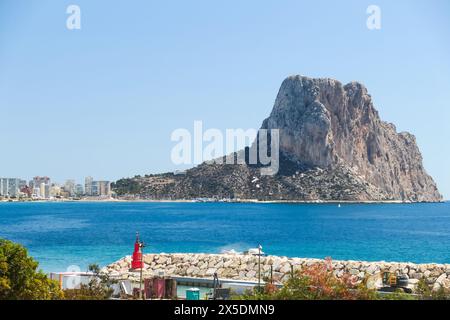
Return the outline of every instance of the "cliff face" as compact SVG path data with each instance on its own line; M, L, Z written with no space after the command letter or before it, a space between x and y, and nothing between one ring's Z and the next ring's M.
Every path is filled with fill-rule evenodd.
M266 129L280 129L280 150L291 158L303 163L324 168L333 168L344 166L377 188L389 198L401 200L422 201L438 201L442 199L433 180L425 171L422 164L422 158L413 135L405 132L397 133L394 125L381 121L372 103L371 97L363 85L353 82L344 86L338 81L331 79L315 79L299 76L286 78L280 89L271 115L264 122L262 127Z
M396 200L409 201L441 201L442 198L433 180L425 171L422 164L422 158L413 135L406 133L397 133L394 125L381 121L364 86L355 82L343 86L340 82L330 79L315 79L299 76L286 78L280 89L270 116L262 123L262 129L279 129L280 141L280 168L276 176L262 176L258 167L246 164L234 165L204 163L187 171L184 175L165 174L119 180L113 187L118 194L150 199L189 199L201 197L213 198L232 198L270 200L338 200L361 201Z

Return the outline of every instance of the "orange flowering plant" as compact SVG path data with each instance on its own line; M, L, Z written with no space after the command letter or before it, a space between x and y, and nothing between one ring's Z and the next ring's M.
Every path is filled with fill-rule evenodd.
M253 296L253 299L286 300L369 300L377 299L377 295L375 290L367 289L364 281L358 281L357 277L348 273L344 273L341 277L337 277L334 271L331 258L328 258L324 261L307 266L295 271L283 285L281 289L270 283L267 284L263 293Z

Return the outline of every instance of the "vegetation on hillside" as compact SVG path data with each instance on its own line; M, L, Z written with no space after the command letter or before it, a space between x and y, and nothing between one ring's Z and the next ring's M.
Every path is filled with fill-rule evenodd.
M131 194L139 194L141 191L142 187L140 183L137 179L131 179L125 178L117 181L111 184L111 187L117 195L122 196L120 195Z

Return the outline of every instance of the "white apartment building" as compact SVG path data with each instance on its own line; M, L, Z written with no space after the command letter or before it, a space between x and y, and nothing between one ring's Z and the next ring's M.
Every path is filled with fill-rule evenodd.
M7 196L14 197L18 195L20 191L21 180L17 178L0 178L0 196Z

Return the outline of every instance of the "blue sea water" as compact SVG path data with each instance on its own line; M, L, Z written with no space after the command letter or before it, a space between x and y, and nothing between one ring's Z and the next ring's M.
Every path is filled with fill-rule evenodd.
M64 271L71 265L78 265L83 270L91 263L106 265L132 253L135 234L138 230L147 245L144 252L195 252L218 253L225 249L234 249L240 251L262 244L265 252L269 254L289 256L377 261L397 261L450 263L450 203L422 204L343 204L340 208L335 204L248 204L226 203L149 203L66 202L62 203L0 203L0 237L24 244L45 272Z

